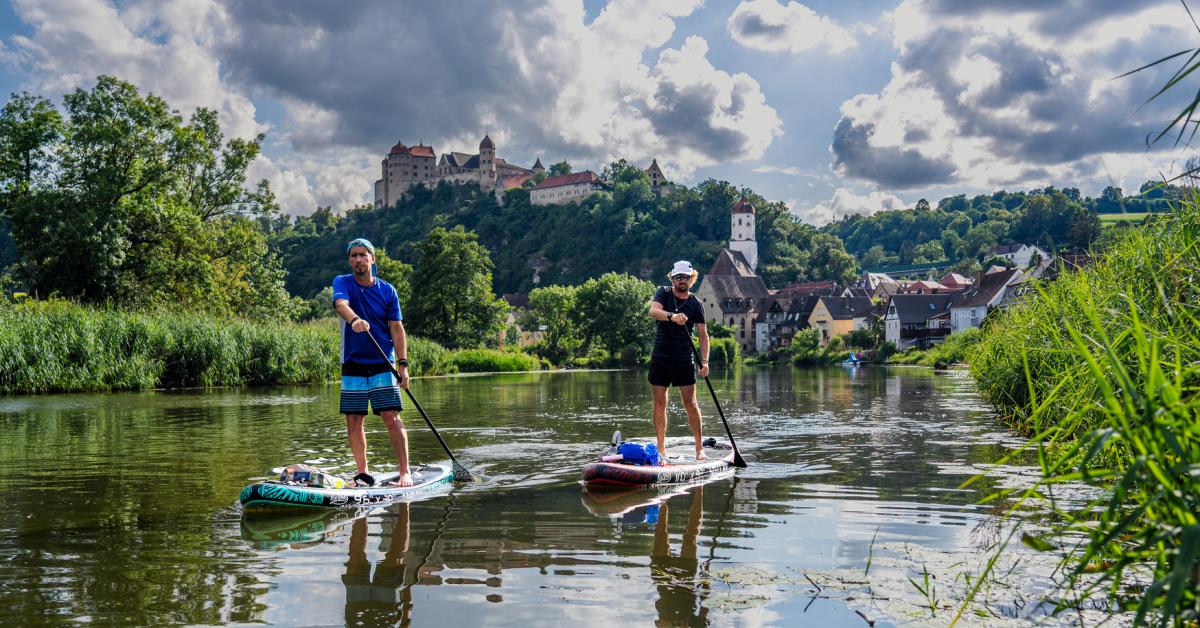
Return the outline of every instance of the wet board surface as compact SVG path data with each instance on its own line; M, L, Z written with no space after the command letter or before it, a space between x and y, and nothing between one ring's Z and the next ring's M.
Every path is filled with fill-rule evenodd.
M302 509L338 509L377 506L437 491L449 485L454 478L453 473L447 465L427 465L412 469L414 485L410 487L388 487L383 485L399 476L397 472L376 477L377 484L372 487L348 488L322 488L272 481L254 483L242 489L239 500L246 513L274 512Z

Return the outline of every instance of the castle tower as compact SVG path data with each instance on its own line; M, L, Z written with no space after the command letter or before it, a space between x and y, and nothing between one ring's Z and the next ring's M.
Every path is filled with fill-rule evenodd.
M752 270L756 271L758 259L757 243L755 237L755 211L751 204L743 198L733 205L731 213L731 235L729 249L741 253L749 264Z
M540 160L539 156L531 169L535 175L541 173L545 172L545 169Z
M479 159L480 185L482 189L490 190L494 188L497 182L497 173L495 160L496 148L494 143L490 138L486 133L479 146Z

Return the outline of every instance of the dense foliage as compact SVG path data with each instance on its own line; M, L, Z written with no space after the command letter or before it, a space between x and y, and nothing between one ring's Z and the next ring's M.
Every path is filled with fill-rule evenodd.
M541 285L580 285L609 271L659 281L675 259L690 259L698 268L706 269L726 243L730 232L730 208L743 194L756 206L761 273L770 286L798 280L849 279L856 274L855 263L838 239L796 219L782 203L769 203L749 190L740 190L725 182L708 180L693 188L677 186L663 198L652 193L645 172L618 161L603 172L609 189L574 204L532 206L527 189L509 190L502 202L473 185L418 186L391 208L356 208L341 216L326 208L291 222L267 221L273 248L278 251L289 271L287 282L291 293L308 298L323 288L334 273L344 272L344 243L355 237L367 237L402 261L415 261L419 245L434 228L460 226L476 234L494 262L493 286L497 293L527 292Z
M990 195L978 195L968 199L964 194L944 198L934 207L921 200L914 209L883 212L871 215L851 215L822 229L840 238L848 251L857 257L863 267L869 269L892 265L980 259L994 245L1018 242L1039 245L1051 251L1061 248L1084 250L1100 235L1100 222L1095 209L1104 205L1097 199L1082 198L1076 188L1058 189L1051 187L1027 193L996 192ZM1154 191L1164 193L1177 189L1168 186Z
M58 295L88 302L133 307L170 305L219 314L235 313L256 318L292 318L296 303L284 289L284 268L268 249L265 237L254 218L271 216L277 209L265 181L252 193L245 186L246 168L258 154L261 138L224 140L215 111L199 108L186 122L159 97L140 94L133 85L102 75L91 90L78 89L64 97L61 111L46 99L28 94L14 95L0 111L0 217L10 230L17 261L11 272L31 292L40 296Z

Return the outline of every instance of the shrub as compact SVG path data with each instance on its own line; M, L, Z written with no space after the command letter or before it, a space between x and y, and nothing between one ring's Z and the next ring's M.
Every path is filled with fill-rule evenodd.
M502 372L538 370L540 366L539 358L520 352L508 352L488 349L457 350L449 355L448 363L455 368L457 372Z

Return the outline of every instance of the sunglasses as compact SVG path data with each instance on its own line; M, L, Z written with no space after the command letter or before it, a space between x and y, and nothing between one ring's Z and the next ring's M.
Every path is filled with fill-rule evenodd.
M688 274L678 274L671 277L673 280L677 280L690 279L690 275Z

